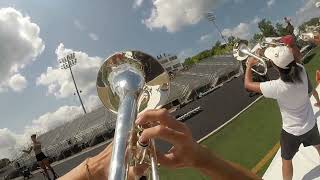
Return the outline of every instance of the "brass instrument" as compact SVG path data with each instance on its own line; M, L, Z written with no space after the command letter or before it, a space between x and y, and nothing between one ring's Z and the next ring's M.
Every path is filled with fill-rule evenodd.
M98 73L96 87L97 85L98 96L106 108L117 114L117 118L113 146L108 180L123 180L128 178L128 170L130 166L136 166L140 164L148 164L149 168L145 176L149 179L158 180L157 163L154 139L149 141L147 144L143 144L138 141L140 133L143 131L143 127L137 127L134 123L138 113L148 109L154 109L159 108L166 103L169 94L170 84L168 75L160 63L153 57L145 53L138 51L124 51L113 54L105 60ZM152 123L146 126L152 126Z
M320 26L307 26L305 32L301 32L299 35L299 39L303 40L304 41L309 42L315 39L315 37L320 35L319 33L320 31Z
M255 53L258 49L262 49L266 48L270 46L281 45L278 43L274 42L270 42L264 41L261 43L256 44L256 46L250 50L248 47L248 42L243 40L241 40L234 45L233 50L233 55L237 60L241 61L245 60L250 56L255 58L258 60L257 67L261 67L259 69L253 68L252 69L254 72L262 76L266 75L267 73L267 62L270 60L264 56L260 56L255 54Z
M306 33L301 33L299 36L300 39L304 41L309 42L315 39L315 35L316 36L320 34L317 32L304 32Z

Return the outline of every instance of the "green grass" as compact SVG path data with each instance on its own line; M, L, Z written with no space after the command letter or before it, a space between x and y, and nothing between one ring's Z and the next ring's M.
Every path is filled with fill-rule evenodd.
M213 151L226 159L239 164L251 170L270 150L279 140L279 137L281 129L281 116L276 101L269 99L263 98L238 117L231 123L218 132L201 143ZM167 180L176 180L180 179L189 180L196 180L209 179L209 178L192 169L187 169L171 170L164 168L160 168L160 178ZM317 68L320 67L320 48L316 48L309 56L308 62L305 66L312 82L315 86L315 73ZM258 175L262 176L272 160L269 161L258 173Z

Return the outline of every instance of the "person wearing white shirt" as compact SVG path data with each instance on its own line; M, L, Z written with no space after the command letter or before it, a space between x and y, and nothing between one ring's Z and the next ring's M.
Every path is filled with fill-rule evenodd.
M282 172L284 180L291 180L293 176L293 172L292 159L298 150L301 143L305 146L315 146L320 156L320 139L319 132L314 114L309 97L308 91L308 80L305 68L301 65L295 62L292 49L286 46L278 46L276 47L269 47L264 51L264 55L271 60L272 64L279 73L280 77L279 79L260 83L258 82L253 82L251 67L257 63L257 59L250 57L248 58L247 63L248 68L246 69L245 78L245 88L248 90L263 94L267 98L276 99L282 116L282 129L280 137L282 164Z

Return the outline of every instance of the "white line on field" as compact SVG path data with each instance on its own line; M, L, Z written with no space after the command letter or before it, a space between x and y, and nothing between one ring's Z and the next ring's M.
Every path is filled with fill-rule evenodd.
M203 141L220 130L225 126L227 125L235 119L241 114L248 109L255 103L260 100L263 96L258 97L255 101L254 101L251 103L241 111L229 120L220 126L219 127L197 141L199 143Z

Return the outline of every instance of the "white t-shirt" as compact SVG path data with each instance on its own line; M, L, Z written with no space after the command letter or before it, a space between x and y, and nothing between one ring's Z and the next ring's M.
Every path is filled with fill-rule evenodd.
M303 66L299 64L304 70L300 73L303 83L287 83L283 81L279 78L280 79L260 83L260 88L263 95L268 98L272 98L277 100L280 110L282 118L282 128L287 132L296 136L303 135L314 127L315 123L315 118L314 114L309 97L308 92L308 80L306 72Z

